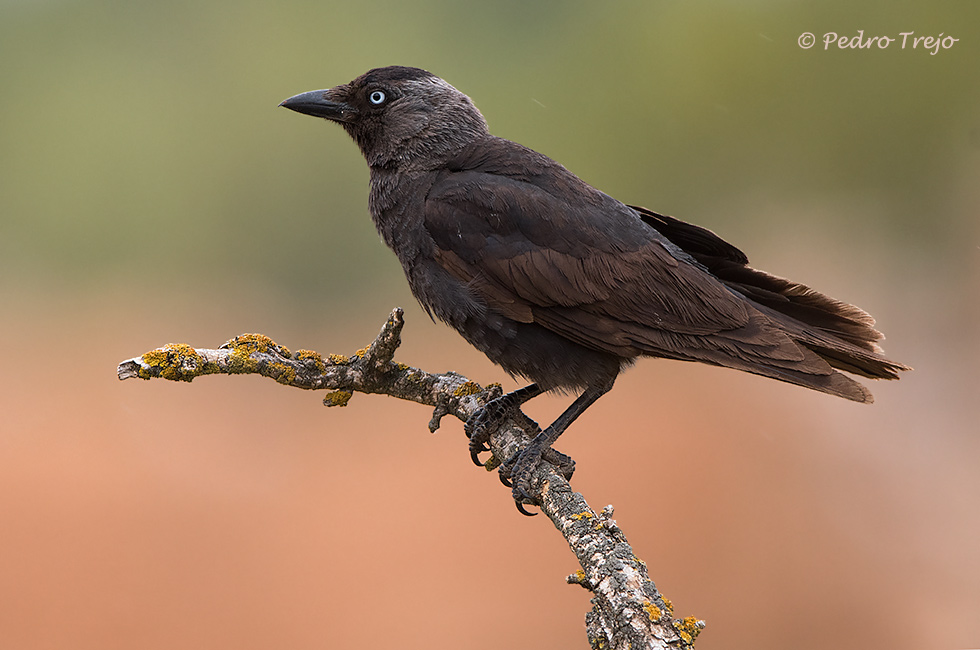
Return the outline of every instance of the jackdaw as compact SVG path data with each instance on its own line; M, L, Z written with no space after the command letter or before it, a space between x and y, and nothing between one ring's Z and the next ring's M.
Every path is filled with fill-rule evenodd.
M379 233L400 260L414 296L431 316L445 322L507 372L533 383L489 402L466 425L474 462L504 414L545 391L578 391L575 401L522 451L504 465L518 505L535 502L529 495L531 472L544 456L570 470L570 459L549 448L583 411L612 388L616 376L641 356L700 362L762 375L859 402L872 402L871 392L838 369L872 379L894 379L907 366L885 359L877 342L882 338L869 314L805 286L750 267L746 255L708 230L637 206L629 206L597 190L553 160L519 144L491 135L485 120L470 98L437 76L417 68L396 66L374 69L339 87L302 93L281 102L285 108L339 123L358 145L370 168L369 210Z

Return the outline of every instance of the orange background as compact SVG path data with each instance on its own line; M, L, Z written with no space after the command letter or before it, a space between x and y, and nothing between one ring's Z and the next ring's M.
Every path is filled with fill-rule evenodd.
M207 377L188 384L115 380L115 364L185 328L183 315L145 309L136 292L55 313L46 305L33 323L7 322L0 386L6 418L0 453L0 632L6 648L341 647L498 647L503 642L530 647L583 647L588 593L562 581L577 568L572 555L547 519L520 517L497 478L470 465L460 424L448 418L436 436L427 433L428 409L380 397L356 395L344 409L324 409L317 394L289 389L259 377ZM680 616L695 615L709 622L698 647L780 647L786 639L796 648L851 647L968 647L977 637L979 484L970 369L942 342L900 322L896 357L920 367L901 381L875 385L878 402L870 408L734 372L661 361L642 362L564 436L559 447L579 461L573 484L597 509L612 502L621 527ZM411 307L399 360L435 371L453 368L485 381L501 375L476 353ZM385 315L376 318L278 340L285 345L348 353L372 339ZM193 336L198 346L218 345L247 309L230 307L228 315ZM545 422L566 404L561 398L545 398L527 410ZM71 330L52 324L71 315Z

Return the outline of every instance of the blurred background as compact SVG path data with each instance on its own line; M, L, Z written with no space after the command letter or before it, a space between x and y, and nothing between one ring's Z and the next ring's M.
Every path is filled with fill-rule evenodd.
M288 95L343 83L374 66L401 64L428 68L473 97L496 133L546 153L613 196L709 227L747 252L754 265L859 305L877 316L889 356L917 368L898 382L874 384L877 403L868 407L731 371L660 361L643 361L563 436L559 448L579 461L573 484L597 509L608 504L677 614L707 620L698 648L980 648L980 393L978 383L980 308L980 2L527 2L114 2L95 0L1 0L0 19L0 649L233 647L584 648L588 593L563 583L576 561L547 520L519 517L505 487L469 462L461 424L447 419L437 435L427 433L428 408L359 394L343 409L324 409L319 396L256 377L208 377L190 384L118 382L117 363L172 341L212 348L241 332L263 332L287 347L348 354L371 341L392 307L405 306L407 323L397 360L433 371L454 369L483 384L512 380L419 309L367 216L367 167L342 129L276 107ZM955 36L951 49L822 49L822 34L858 35ZM569 398L540 398L527 412L549 422ZM803 31L818 36L814 49L797 45Z

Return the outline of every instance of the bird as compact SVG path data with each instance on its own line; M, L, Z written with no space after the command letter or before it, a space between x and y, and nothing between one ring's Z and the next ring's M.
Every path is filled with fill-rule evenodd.
M883 338L869 313L800 284L751 267L745 253L709 230L642 207L626 204L598 190L549 157L490 133L487 121L469 97L429 71L413 67L392 66L373 69L344 84L291 96L279 106L339 124L356 142L370 169L369 211L378 232L400 261L413 295L431 318L444 322L510 375L531 383L488 401L465 424L474 463L505 416L546 391L577 395L571 405L502 466L519 510L537 502L530 494L530 475L543 458L556 464L570 477L571 459L550 448L570 424L612 387L618 376L641 356L695 362L753 373L862 403L873 402L871 391L841 371L872 379L895 379L909 367L885 358L878 342Z

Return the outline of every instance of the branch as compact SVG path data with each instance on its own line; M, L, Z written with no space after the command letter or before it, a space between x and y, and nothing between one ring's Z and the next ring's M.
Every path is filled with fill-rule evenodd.
M383 394L435 407L429 430L435 431L446 414L466 422L480 406L501 393L497 383L485 388L456 373L433 374L392 361L403 325L403 311L395 308L373 343L349 357L335 354L325 356L309 350L290 351L262 334L240 335L216 349L197 349L184 344L170 344L119 364L118 378L158 378L185 382L207 374L259 374L296 388L329 391L323 401L326 406L345 406L354 392ZM636 556L613 517L612 505L597 514L552 464L542 461L531 480L532 495L575 553L582 569L567 577L569 584L579 584L594 594L592 611L585 616L590 645L595 649L658 648L691 648L704 623L692 617L674 620L672 606L649 578L646 564ZM490 471L529 442L538 429L523 413L507 420L490 439L492 455L485 465Z

